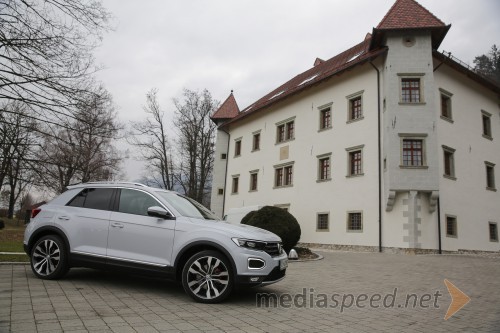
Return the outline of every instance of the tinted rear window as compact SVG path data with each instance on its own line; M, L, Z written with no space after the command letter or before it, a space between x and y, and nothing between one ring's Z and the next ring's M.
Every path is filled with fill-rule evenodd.
M115 189L103 188L92 188L88 189L85 189L78 194L75 198L68 203L68 206L79 207L102 210L109 210L112 194Z

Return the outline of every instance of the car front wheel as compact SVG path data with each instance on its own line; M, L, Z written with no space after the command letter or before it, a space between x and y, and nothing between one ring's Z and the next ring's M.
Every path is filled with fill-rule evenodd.
M68 270L67 257L64 243L59 236L52 235L41 237L34 245L31 252L31 268L36 276L42 279L57 279L62 277Z
M183 269L182 276L182 282L184 289L188 295L198 302L205 303L216 303L220 302L229 296L233 287L234 279L230 264L227 258L220 253L215 251L207 250L195 254L187 261Z

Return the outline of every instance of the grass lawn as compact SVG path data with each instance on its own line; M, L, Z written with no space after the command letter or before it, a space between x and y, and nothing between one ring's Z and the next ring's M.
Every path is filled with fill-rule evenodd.
M5 224L5 228L0 230L0 252L24 252L23 246L23 242L24 232L25 228L24 221L20 221L3 218L0 218ZM22 255L7 254L7 255L0 254L0 262L29 262L28 256L24 254Z

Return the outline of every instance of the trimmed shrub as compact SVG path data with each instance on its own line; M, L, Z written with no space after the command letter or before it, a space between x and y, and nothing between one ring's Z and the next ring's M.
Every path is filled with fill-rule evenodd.
M248 222L254 215L257 211L251 211L244 216L240 223L243 224L248 224Z
M281 208L270 206L265 206L259 210L248 213L243 219L241 223L261 228L274 233L282 239L284 249L287 253L296 245L300 238L301 234L301 228L295 217L285 210ZM252 215L249 218L248 215Z

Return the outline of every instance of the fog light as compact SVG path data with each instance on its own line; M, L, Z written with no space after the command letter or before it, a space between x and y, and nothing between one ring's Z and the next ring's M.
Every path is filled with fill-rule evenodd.
M266 265L265 261L261 259L257 258L249 258L248 261L248 268L252 270L258 270L263 269Z
M258 282L260 278L258 277L250 277L250 282Z

